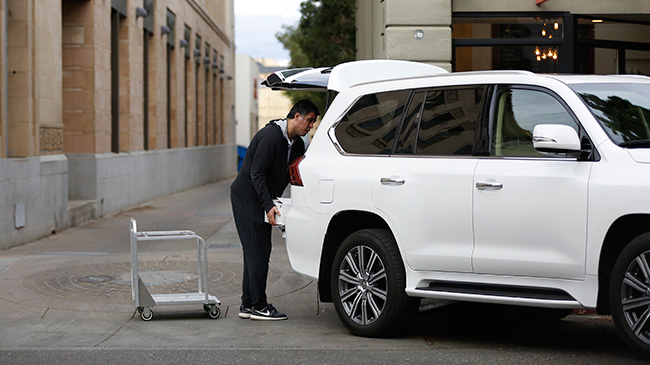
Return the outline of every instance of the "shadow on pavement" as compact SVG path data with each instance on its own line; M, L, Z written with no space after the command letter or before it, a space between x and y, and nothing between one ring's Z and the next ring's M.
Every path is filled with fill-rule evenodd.
M619 338L610 316L599 316L594 314L578 315L576 311L562 319L550 319L534 315L535 308L463 302L459 302L421 311L407 333L416 336L422 336L430 346L455 345L462 343L466 346L510 349L519 347L534 350L557 352L567 352L592 353L593 355L619 353L621 359L639 360Z

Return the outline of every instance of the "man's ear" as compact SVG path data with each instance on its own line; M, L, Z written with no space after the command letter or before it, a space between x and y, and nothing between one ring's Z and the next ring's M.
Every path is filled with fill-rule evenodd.
M298 118L301 114L298 112L296 112L293 116L292 118L289 119L294 119Z

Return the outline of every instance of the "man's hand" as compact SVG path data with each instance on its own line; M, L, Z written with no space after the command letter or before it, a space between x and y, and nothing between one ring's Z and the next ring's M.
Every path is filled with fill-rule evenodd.
M271 225L276 226L277 224L275 220L275 215L281 215L277 206L274 206L272 209L267 212L267 215L268 221Z

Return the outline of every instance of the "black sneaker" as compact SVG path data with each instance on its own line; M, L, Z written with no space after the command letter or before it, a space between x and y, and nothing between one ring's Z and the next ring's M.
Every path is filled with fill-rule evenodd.
M265 307L259 310L253 310L252 314L250 315L250 319L257 320L285 320L288 318L286 314L279 312L274 308L272 304L267 304Z
M252 308L246 308L243 304L242 306L241 304L240 309L238 316L243 319L249 319L251 316L252 312Z

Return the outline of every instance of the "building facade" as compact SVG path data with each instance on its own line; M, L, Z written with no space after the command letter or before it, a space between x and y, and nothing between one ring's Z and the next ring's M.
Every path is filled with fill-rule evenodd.
M414 60L438 65L450 71L465 71L499 69L520 69L543 73L632 74L650 75L650 0L494 0L357 0L357 59L385 58Z
M285 118L289 112L293 105L291 100L288 95L284 92L275 91L269 88L261 86L257 88L259 110L256 127L256 131L264 127L269 121L280 118ZM275 59L269 58L261 58L256 60L259 66L259 71L258 80L264 80L272 73L281 70L286 69L287 65L281 66Z
M237 146L246 149L255 133L258 131L257 125L258 113L258 92L260 80L258 79L259 71L259 64L247 54L238 54L236 57L236 77L237 83L235 88L236 96L236 136L235 138Z
M234 141L234 0L0 0L0 249L31 241L90 219L117 212L155 198L231 176L236 172L236 149Z

